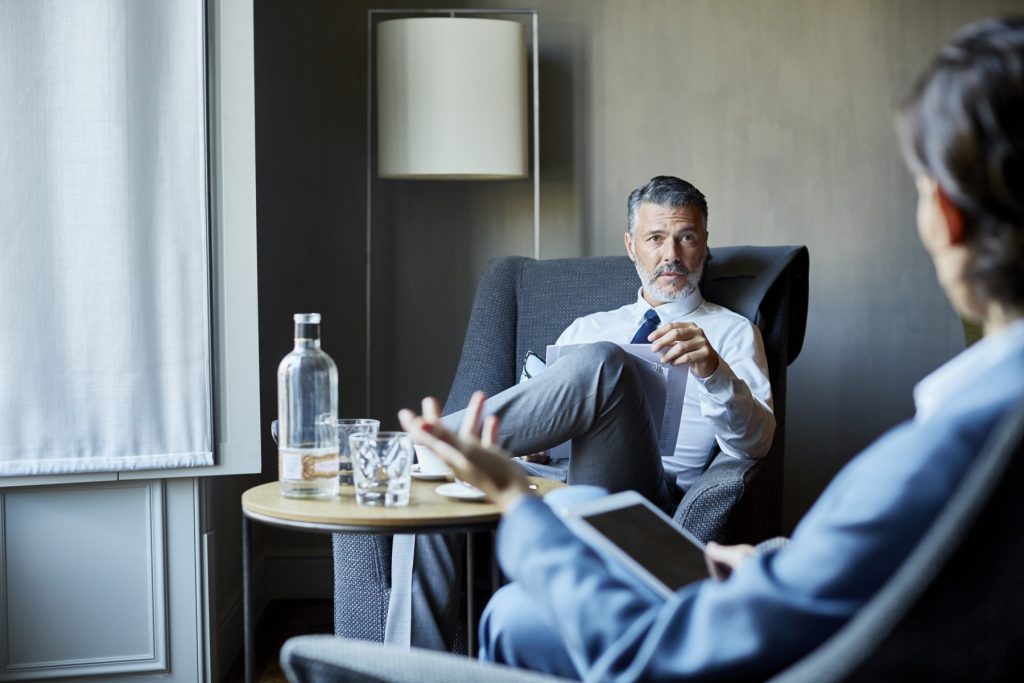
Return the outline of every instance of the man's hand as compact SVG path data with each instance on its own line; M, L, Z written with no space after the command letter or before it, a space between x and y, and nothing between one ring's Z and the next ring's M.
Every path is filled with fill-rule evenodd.
M470 400L459 434L455 435L445 429L440 422L441 405L435 398L425 398L422 403L423 413L421 417L409 410L399 411L399 421L415 442L430 448L453 469L455 476L483 490L491 501L506 511L523 495L530 494L529 484L523 471L510 460L511 455L496 445L499 422L497 416L489 416L480 427L480 418L485 397L482 392L476 392Z
M547 464L552 460L548 451L541 451L539 452L518 456L520 460L531 463L543 464Z
M677 365L689 364L692 373L701 378L708 378L719 367L719 356L706 337L702 329L693 323L685 322L678 322L664 325L655 330L648 338L652 343L652 350L656 352L662 351L661 362Z
M744 544L736 545L721 545L714 542L707 542L705 549L705 561L710 574L716 580L722 581L728 578L735 569L757 553L753 546Z

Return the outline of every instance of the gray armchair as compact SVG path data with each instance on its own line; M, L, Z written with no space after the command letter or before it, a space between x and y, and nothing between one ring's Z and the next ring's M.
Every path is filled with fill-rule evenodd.
M712 247L702 283L702 292L708 300L740 313L759 326L764 340L775 406L776 430L770 452L761 461L742 461L711 453L706 470L684 497L675 512L675 520L703 540L754 543L779 533L781 521L782 472L786 405L786 370L800 352L804 336L808 298L808 252L804 246L752 247ZM480 278L458 368L445 407L446 414L464 408L473 392L479 389L493 395L517 383L527 350L542 353L576 317L603 310L610 310L635 300L639 282L633 264L625 256L562 259L541 261L523 257L496 258ZM335 633L340 636L383 641L390 588L391 540L386 538L337 534L333 542L335 585ZM455 649L464 651L465 633L460 633ZM477 549L487 551L488 543L480 542Z
M776 431L769 454L761 461L741 461L712 453L705 471L679 504L674 519L703 540L754 543L779 533L781 526L782 471L785 428L787 367L801 351L807 315L809 257L806 247L738 247L712 248L701 287L706 299L742 314L762 329L775 405ZM527 351L542 353L575 318L602 310L612 310L635 300L639 283L633 264L625 256L563 259L539 261L519 256L495 259L480 280L457 372L445 408L446 414L464 408L475 389L494 395L516 383Z
M1024 403L1008 414L975 460L949 503L897 572L855 618L809 655L771 679L771 683L830 683L844 681L950 680L987 681L1024 679L1024 656L1019 645L1024 641L1024 594L1019 581L1024 572L1024 545L1020 539L1024 518L1019 492L1024 484ZM440 653L418 650L404 651L373 643L349 641L327 636L303 636L289 640L281 652L281 662L291 683L338 683L362 681L381 683L469 683L477 680L492 683L556 683L560 680Z

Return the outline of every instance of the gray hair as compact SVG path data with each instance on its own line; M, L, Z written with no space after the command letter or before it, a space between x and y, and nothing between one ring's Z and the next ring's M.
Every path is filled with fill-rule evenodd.
M627 227L630 234L634 234L640 204L649 203L661 206L674 208L694 206L700 210L706 229L708 218L708 206L705 196L694 186L685 180L672 176L655 176L642 186L632 191L627 199Z

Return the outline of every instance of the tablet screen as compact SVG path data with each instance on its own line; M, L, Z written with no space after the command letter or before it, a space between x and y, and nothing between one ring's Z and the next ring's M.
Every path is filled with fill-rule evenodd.
M606 537L620 549L670 589L674 591L687 584L708 577L703 555L703 549L689 539L678 529L642 504L633 504L615 509L585 514L581 518Z

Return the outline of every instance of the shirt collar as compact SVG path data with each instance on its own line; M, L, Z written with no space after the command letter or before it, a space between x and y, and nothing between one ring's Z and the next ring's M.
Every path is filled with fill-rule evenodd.
M914 399L916 410L916 419L924 420L949 401L974 378L999 364L1016 351L1024 347L1024 319L1009 324L1003 331L985 337L966 349L920 381L914 388Z
M655 308L661 322L673 321L692 313L703 304L704 300L699 288L695 288L692 292L677 300L659 305ZM645 312L653 307L643 296L643 288L639 287L636 306L636 316L638 325L643 322Z

